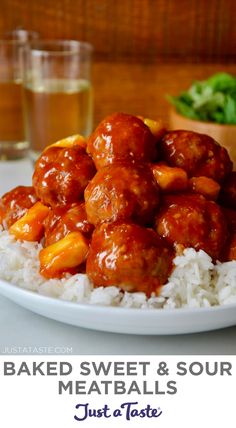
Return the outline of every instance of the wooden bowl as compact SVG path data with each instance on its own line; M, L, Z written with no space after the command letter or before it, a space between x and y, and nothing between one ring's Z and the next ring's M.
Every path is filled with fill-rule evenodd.
M175 130L180 129L193 131L209 135L215 139L220 145L226 148L228 152L230 157L234 164L234 168L236 171L236 125L224 125L218 124L211 122L206 122L194 120L188 118L183 116L176 112L175 108L171 108L169 115L169 130Z

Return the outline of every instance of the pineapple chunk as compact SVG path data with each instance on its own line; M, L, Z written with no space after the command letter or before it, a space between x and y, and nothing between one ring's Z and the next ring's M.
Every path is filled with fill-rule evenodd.
M49 212L49 208L40 202L36 202L26 213L26 214L14 223L9 229L9 233L14 235L16 239L24 240L29 241L40 241L43 236L44 230L43 221L47 216Z
M143 121L145 125L149 128L151 132L157 139L158 140L162 138L166 132L166 129L162 120L160 119L153 120L148 118L144 118Z
M41 250L39 254L40 266L40 272L44 277L48 278L59 277L65 272L67 272L74 268L78 266L86 260L89 248L88 242L84 236L78 231L76 232L71 232L65 237L53 244Z
M50 148L52 147L69 148L74 147L72 146L78 145L83 148L85 149L86 147L86 139L82 136L78 134L74 135L73 135L58 141L48 146L44 149L44 152Z
M151 168L154 176L159 186L163 192L174 192L179 191L186 190L188 185L188 180L187 173L181 168L175 167L171 167L161 163L156 164L152 164Z
M206 198L211 200L216 201L218 197L220 189L220 185L214 180L210 178L203 176L199 176L201 177L192 177L189 181L189 185L191 190L195 193L201 194L206 197Z

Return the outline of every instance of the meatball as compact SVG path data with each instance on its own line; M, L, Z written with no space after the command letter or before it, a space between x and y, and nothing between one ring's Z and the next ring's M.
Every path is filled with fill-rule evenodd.
M185 248L192 247L197 250L201 249L205 251L215 260L220 257L228 236L228 232L226 220L220 208L215 202L207 200L201 195L187 195L171 195L165 197L163 206L156 219L156 229L160 236L164 237L170 244L180 246Z
M233 232L230 238L230 241L228 247L228 251L226 253L226 261L231 261L236 260L236 232Z
M228 176L222 185L221 191L219 196L219 200L222 205L223 205L236 210L236 171L235 171L228 175Z
M5 228L8 228L18 220L25 215L29 208L30 208L37 202L37 198L33 187L29 186L18 186L1 197L0 202L0 224L3 224Z
M230 234L225 248L224 257L223 261L227 261L236 260L236 211L228 208L222 207L222 210L224 214L227 221L228 226Z
M56 208L51 210L44 223L45 227L45 246L50 245L60 240L70 233L73 232L79 231L88 238L91 236L93 230L93 226L88 222L84 203L79 203L77 204L73 204L68 208Z
M134 116L122 113L115 113L104 119L98 126L88 140L87 151L92 157L97 168L98 169L118 161L139 161L143 162L155 160L156 155L155 138L148 127L144 123L142 120Z
M226 219L228 226L230 232L236 232L236 210L233 210L225 207L221 207L223 213Z
M164 284L167 280L172 268L172 264L173 252L153 230L144 228L138 225L127 223L104 223L94 230L86 266L86 272L95 287L116 285L125 290L134 292L135 291L143 292L150 296L152 292L158 292L159 287Z
M213 179L218 182L222 182L226 175L230 173L233 165L225 148L221 147L214 139L209 136L190 131L179 130L167 132L160 143L163 159L168 162L170 166L180 167L184 169L190 177L205 176Z
M132 221L144 225L148 225L153 221L155 213L159 200L159 194L158 187L150 170L147 166L128 163L117 163L99 170L88 185L85 191L85 205L89 223L96 225L100 222L132 219Z
M83 198L83 192L89 181L94 175L96 170L92 160L86 153L84 148L77 145L69 148L51 147L44 152L43 153L36 163L33 178L33 185L37 195L45 205L48 205L54 207L59 205L64 206L72 203L77 202Z

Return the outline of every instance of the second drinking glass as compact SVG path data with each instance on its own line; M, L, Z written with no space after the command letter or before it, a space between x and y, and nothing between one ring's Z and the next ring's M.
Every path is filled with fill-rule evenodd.
M92 48L90 44L84 42L70 41L37 41L31 43L29 47L25 50L23 87L24 115L26 138L30 145L30 153L33 160L37 158L40 153L46 146L51 144L70 135L79 134L87 136L92 132L92 109L91 62Z

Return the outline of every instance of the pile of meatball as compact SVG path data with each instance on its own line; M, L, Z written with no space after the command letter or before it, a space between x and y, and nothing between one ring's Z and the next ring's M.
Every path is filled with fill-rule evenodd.
M47 278L60 278L69 273L86 272L94 287L115 285L126 291L142 291L149 296L153 293L157 294L161 286L167 282L173 268L173 258L189 247L207 252L214 261L227 261L236 259L236 172L232 172L233 165L226 150L209 136L183 130L167 131L160 122L116 112L103 120L83 145L79 139L71 145L53 145L45 149L35 165L32 187L19 186L3 196L0 201L0 222L3 228L10 231L18 229L13 226L26 217L32 207L40 201L44 215L37 219L39 234L35 235L45 248L41 251L50 255L50 264L45 256L40 258L40 272ZM82 235L83 241L83 254L67 263L67 256ZM57 257L63 251L63 263L55 268L53 256ZM69 246L63 245L69 237L74 237Z

